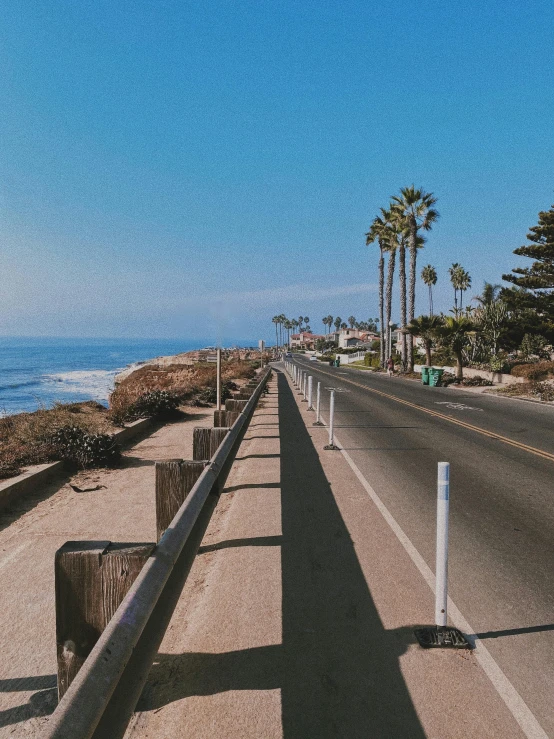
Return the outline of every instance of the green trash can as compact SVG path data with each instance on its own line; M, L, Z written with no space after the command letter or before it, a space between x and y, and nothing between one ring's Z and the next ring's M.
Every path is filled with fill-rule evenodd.
M429 385L429 379L430 381L429 375L431 367L423 365L422 367L421 365L422 384L425 385Z
M335 360L335 367L340 367L340 357L337 357Z
M441 380L444 370L441 368L436 368L432 367L429 371L429 386L436 387L440 385Z

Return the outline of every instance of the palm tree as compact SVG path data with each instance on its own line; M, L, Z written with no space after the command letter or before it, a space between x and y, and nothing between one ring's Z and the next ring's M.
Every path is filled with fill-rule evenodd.
M299 328L300 333L302 331L302 327L304 320L305 320L303 316L299 316L298 322Z
M326 316L322 318L322 322L325 328L325 334L327 334L328 317Z
M278 331L278 316L274 316L272 319L272 323L273 322L275 326L276 336L276 344L277 348L279 344Z
M343 330L347 329L347 323L343 322L342 324L341 322L340 328Z
M413 320L415 313L416 268L417 250L418 246L417 239L419 229L427 231L431 229L433 224L439 217L438 211L433 207L438 200L430 193L426 193L421 188L417 189L413 186L401 189L400 195L392 197L393 207L404 217L408 235L408 246L410 254L409 304L408 311L409 321ZM408 367L413 370L413 342L409 342L408 349Z
M424 283L428 286L429 292L429 312L430 316L433 316L433 306L432 287L436 284L437 280L437 273L434 267L430 265L428 265L423 268L421 273L421 277Z
M452 285L454 289L454 313L457 318L458 315L458 310L457 293L459 288L460 276L460 272L464 270L459 263L453 263L449 270L450 280Z
M495 302L497 299L502 288L502 286L498 284L492 284L486 281L485 280L482 294L473 297L473 300L477 301L481 306L485 306Z
M459 383L463 380L463 365L462 353L469 342L469 335L477 330L473 322L465 316L457 317L448 316L444 318L442 325L438 327L436 334L440 339L441 343L451 350L456 357L457 365L456 378Z
M308 325L310 320L309 317L305 316L304 318L305 328L306 331L310 331L310 329Z
M380 363L383 368L385 364L385 333L384 310L384 260L386 224L381 217L377 216L374 220L369 231L366 235L366 245L369 245L376 241L379 246L380 254L378 267L379 271L379 300L380 322Z
M443 322L440 316L427 316L423 315L413 319L406 327L406 332L415 337L421 337L426 354L426 363L428 367L432 364L431 351L433 345L437 338L437 332Z
M464 310L463 309L463 294L471 285L471 278L469 274L465 269L461 269L459 276L459 280L458 285L460 293L460 311Z
M355 323L356 325L356 320L354 316L351 316L347 319L350 326L350 328L354 328Z
M342 320L340 317L336 317L334 321L334 325L337 331L338 331L341 325Z

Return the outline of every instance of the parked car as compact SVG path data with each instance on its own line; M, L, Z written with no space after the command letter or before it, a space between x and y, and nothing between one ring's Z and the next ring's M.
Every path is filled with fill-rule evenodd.
M290 352L286 352L286 357L288 358L292 358L292 353Z
M310 361L318 361L316 356L314 355L309 358Z

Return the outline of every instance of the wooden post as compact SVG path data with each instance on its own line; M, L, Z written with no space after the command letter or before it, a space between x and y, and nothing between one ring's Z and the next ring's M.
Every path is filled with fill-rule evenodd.
M235 422L239 416L240 415L240 411L225 411L226 416L225 419L226 423L225 424L228 428L232 427Z
M226 410L214 410L214 427L226 427Z
M193 428L193 460L197 461L210 460L213 456L222 442L229 430L228 428Z
M242 412L247 404L247 400L241 400L229 399L225 401L225 411L237 411Z
M172 520L203 471L206 465L206 461L197 461L177 459L171 459L155 463L155 485L157 541L159 541Z
M112 543L108 541L68 541L55 554L56 637L58 672L58 698L62 698L103 631L117 609L155 547L154 543Z

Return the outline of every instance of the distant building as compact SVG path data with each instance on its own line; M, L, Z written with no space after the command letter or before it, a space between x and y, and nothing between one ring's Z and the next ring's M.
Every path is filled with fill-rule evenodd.
M319 335L308 332L303 332L291 335L291 340L290 345L292 349L305 349L312 350L316 348L316 342L321 339L326 339L326 335Z

